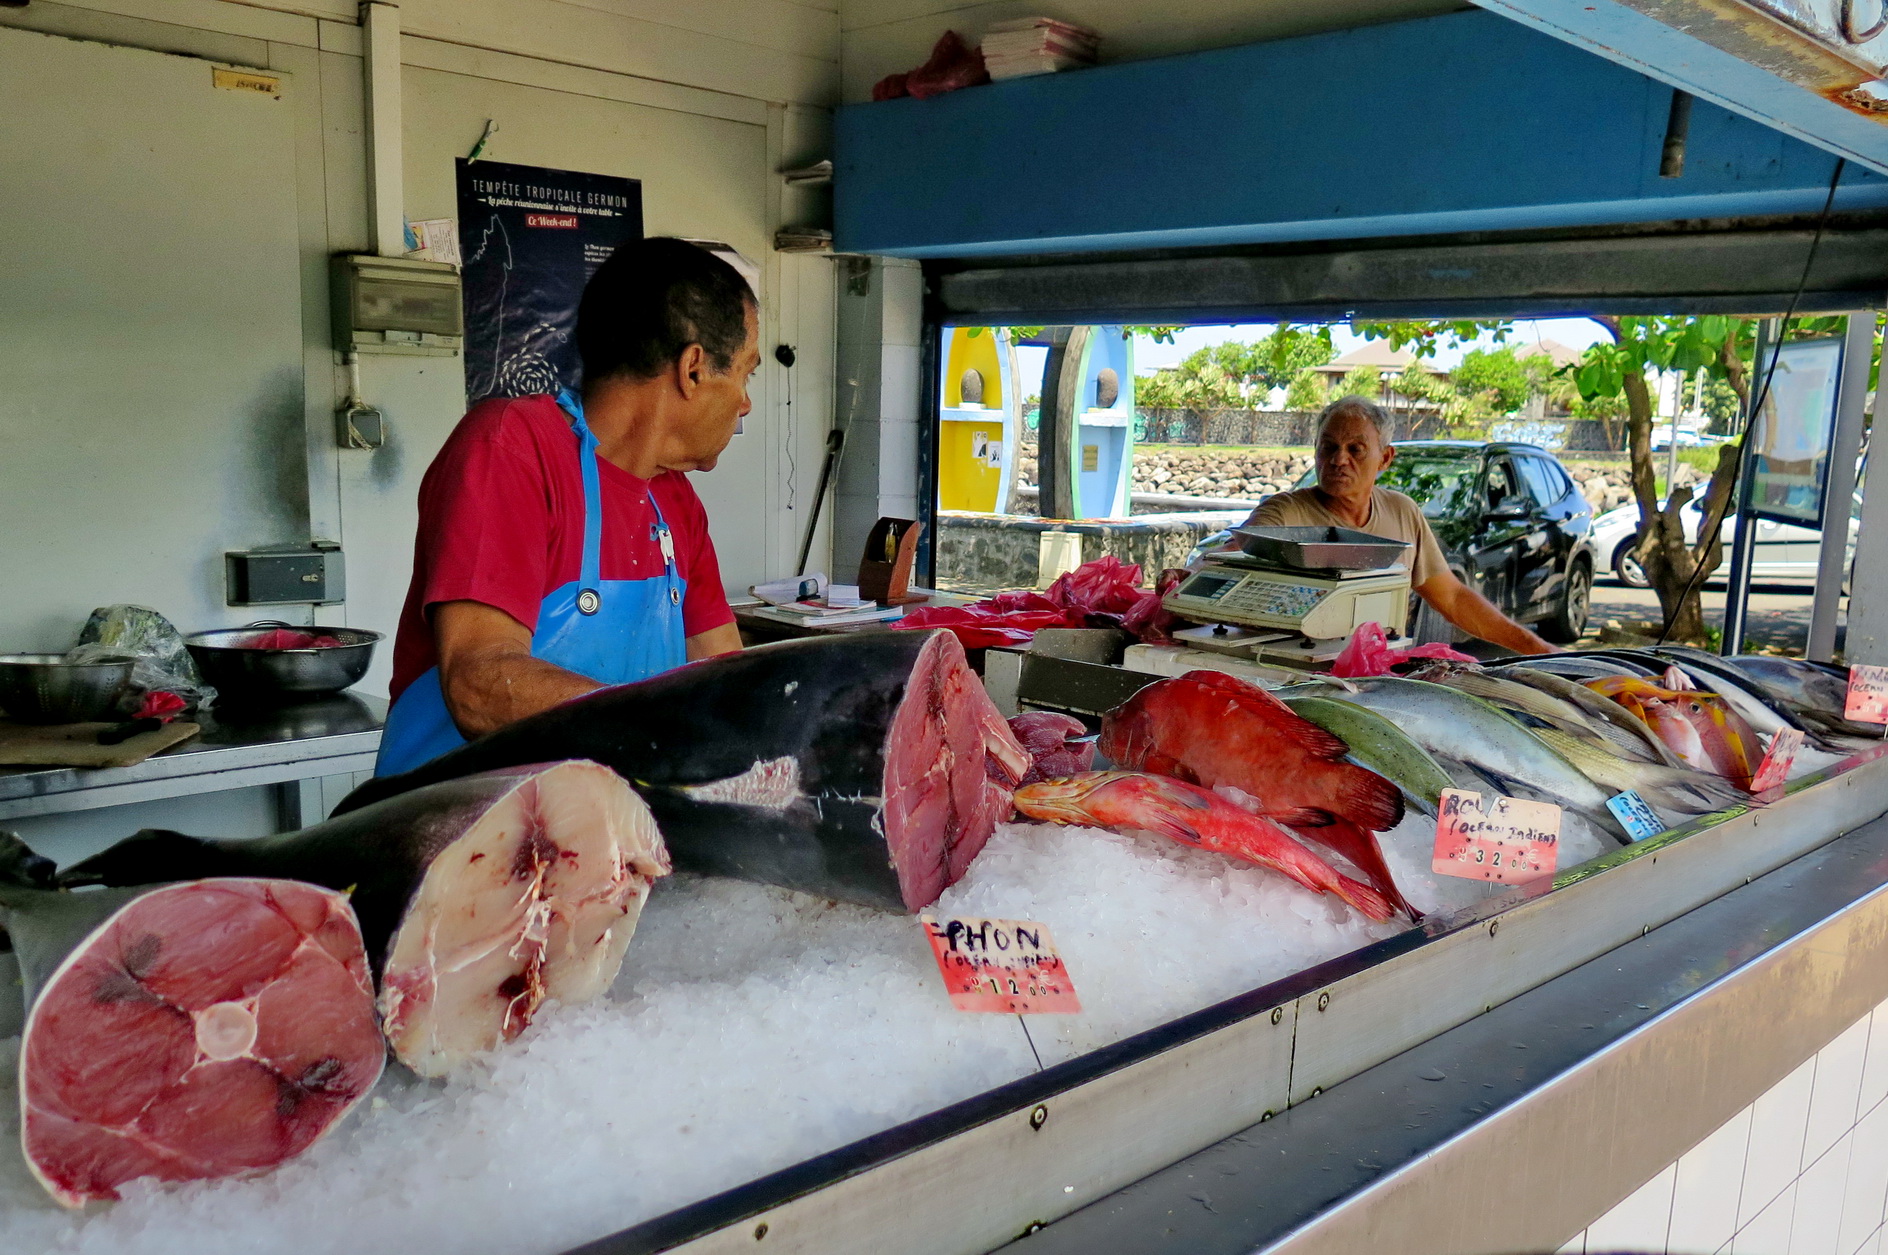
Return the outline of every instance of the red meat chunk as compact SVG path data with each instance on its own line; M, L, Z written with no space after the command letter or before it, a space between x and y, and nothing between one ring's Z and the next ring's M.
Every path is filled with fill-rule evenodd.
M21 1052L22 1138L28 1164L54 1197L68 1206L117 1197L121 1184L146 1176L174 1182L264 1171L305 1150L372 1088L386 1057L359 928L343 895L291 880L215 879L168 886L140 896L113 915L65 958L31 1006Z

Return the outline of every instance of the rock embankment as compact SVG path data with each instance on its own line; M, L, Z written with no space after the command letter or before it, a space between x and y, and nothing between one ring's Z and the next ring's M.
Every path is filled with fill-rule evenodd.
M1291 488L1312 466L1311 451L1144 449L1137 451L1133 467L1132 492L1252 500ZM1632 501L1629 466L1623 461L1586 462L1562 458L1562 463L1597 514ZM1037 481L1037 456L1032 441L1022 448L1019 466L1020 483L1034 486ZM1688 464L1677 465L1677 484L1702 492L1709 475ZM1654 461L1662 473L1663 458Z

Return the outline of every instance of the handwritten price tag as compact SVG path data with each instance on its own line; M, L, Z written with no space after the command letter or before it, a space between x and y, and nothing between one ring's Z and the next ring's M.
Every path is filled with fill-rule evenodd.
M1448 788L1441 792L1432 870L1438 874L1513 884L1525 883L1555 873L1561 813L1556 805L1497 796L1485 807L1482 793Z
M1871 665L1856 665L1851 667L1845 703L1845 718L1851 721L1888 724L1888 667Z
M1046 926L1035 922L976 918L941 920L927 915L920 918L954 1007L960 1011L1015 1014L1074 1013L1081 1009L1071 978Z
M1798 752L1805 743L1804 732L1793 728L1784 728L1774 733L1764 758L1751 781L1751 793L1761 793L1778 787L1783 784Z

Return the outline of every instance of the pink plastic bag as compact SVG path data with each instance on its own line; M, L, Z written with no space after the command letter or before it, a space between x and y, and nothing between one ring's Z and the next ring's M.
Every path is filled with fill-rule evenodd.
M1140 565L1123 563L1112 555L1105 555L1058 577L1047 590L1047 599L1066 608L1091 613L1125 615L1142 597Z
M1383 627L1377 622L1368 622L1355 629L1349 641L1333 662L1331 674L1340 678L1359 678L1389 674L1395 665L1415 659L1441 659L1474 663L1480 661L1438 642L1395 650L1390 649Z
M877 101L909 96L922 99L991 81L980 49L970 47L955 31L947 30L938 40L926 62L913 70L886 76L873 87L872 100Z
M946 627L955 632L966 649L1025 644L1040 628L1126 626L1126 618L1135 615L1140 626L1128 629L1145 639L1166 639L1164 624L1170 621L1158 604L1159 593L1150 594L1138 586L1142 568L1105 555L1057 578L1044 594L1031 591L1006 592L965 607L926 607L908 612L892 625L897 628L916 629ZM1177 580L1186 572L1167 572ZM1163 582L1162 593L1172 586Z

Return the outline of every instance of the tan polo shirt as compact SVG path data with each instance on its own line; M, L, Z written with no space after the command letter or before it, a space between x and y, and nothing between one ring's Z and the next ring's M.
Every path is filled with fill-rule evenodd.
M1448 574L1449 568L1435 536L1417 504L1407 495L1380 486L1372 489L1370 516L1361 531L1411 544L1403 559L1410 569L1412 587L1418 588L1435 576ZM1253 526L1352 526L1327 509L1311 487L1279 493L1262 502L1248 521Z

